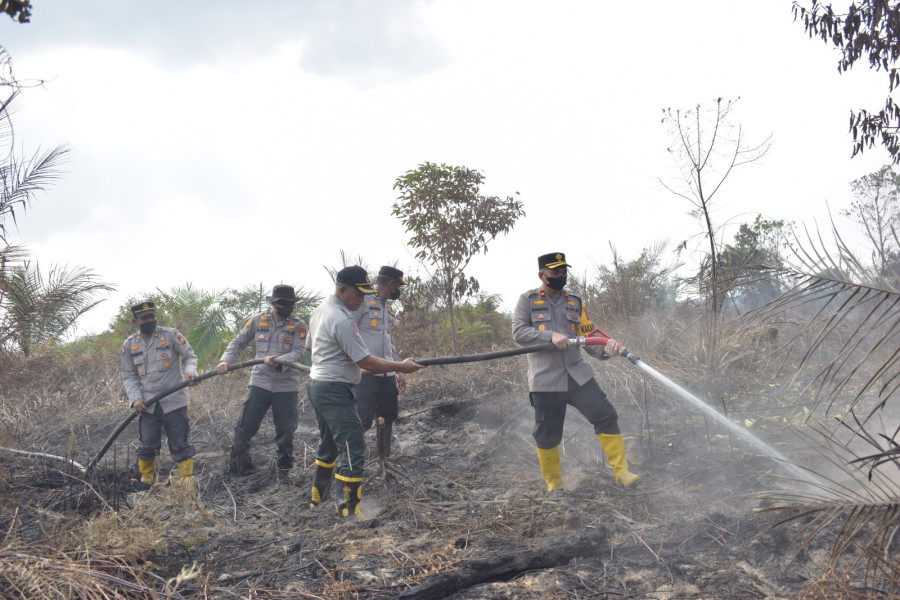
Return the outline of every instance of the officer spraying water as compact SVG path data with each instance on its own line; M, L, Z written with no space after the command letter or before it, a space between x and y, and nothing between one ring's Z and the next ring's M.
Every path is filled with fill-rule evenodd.
M512 330L514 340L522 346L553 343L558 350L527 354L529 398L535 413L534 437L541 469L549 494L563 490L559 446L561 442L567 406L572 405L591 423L613 469L617 484L631 486L640 478L628 469L623 438L619 429L617 412L595 379L593 368L585 361L580 348L571 344L570 338L589 333L593 328L581 299L565 290L568 264L562 252L543 254L538 259L540 287L521 294L515 309ZM604 348L586 346L585 351L601 361L618 354L622 344L611 338Z

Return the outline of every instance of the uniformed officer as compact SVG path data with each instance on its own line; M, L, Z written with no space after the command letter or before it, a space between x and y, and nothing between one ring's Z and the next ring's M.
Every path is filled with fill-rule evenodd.
M390 360L400 361L393 338L396 318L391 303L401 297L401 286L408 284L403 278L403 272L391 266L382 266L374 282L375 295L367 295L354 315L364 342L372 355ZM405 375L401 373L389 372L376 374L363 374L359 383L354 389L361 423L364 431L369 430L375 420L379 419L376 436L379 459L390 457L393 422L398 418L398 395L404 391L406 386Z
M528 354L528 382L531 402L535 412L534 437L542 473L549 492L563 488L559 452L567 406L571 405L581 412L592 425L614 471L616 482L626 486L633 484L640 477L628 470L623 439L617 421L617 412L595 380L593 368L585 361L578 347L570 346L569 338L588 334L593 328L581 299L565 291L568 264L562 252L544 254L538 258L540 287L521 294L515 309L512 330L514 340L521 345L551 342L558 348L558 352L547 351ZM588 346L587 352L602 360L618 353L622 345L613 339L602 349Z
M161 446L161 432L165 430L169 451L177 466L172 474L178 479L193 476L193 458L196 449L189 443L190 423L187 416L190 394L188 389L184 388L166 396L148 408L145 403L150 397L197 377L197 358L186 338L174 328L158 326L155 302L145 301L130 308L133 314L132 323L139 329L125 340L121 360L121 374L127 395L135 412L139 413L138 425L140 445L137 454L142 485L153 484L158 456Z
M247 396L235 428L230 454L228 472L244 476L255 471L249 451L252 439L256 434L266 413L271 407L276 443L276 469L280 477L285 477L293 466L293 437L299 423L298 410L300 375L297 369L285 368L272 361L277 357L296 362L301 361L306 345L307 323L291 314L298 299L291 285L276 285L267 300L273 305L271 310L251 317L237 336L228 345L217 366L217 373L227 373L230 364L237 362L242 351L251 341L255 341L255 359L263 358L265 362L252 368Z
M401 372L408 374L423 368L410 358L400 362L375 356L367 349L353 314L361 306L366 295L375 293L365 270L358 266L349 266L337 272L335 293L315 309L311 317L309 342L312 355L312 366L308 386L310 401L315 410L320 432L320 441L315 455L317 468L312 489L312 508L317 507L327 496L333 474L335 479L336 509L340 516L351 517L360 515L359 504L361 499L365 454L364 435L352 389L360 380L362 369L375 373ZM340 454L340 459L335 470L335 464Z

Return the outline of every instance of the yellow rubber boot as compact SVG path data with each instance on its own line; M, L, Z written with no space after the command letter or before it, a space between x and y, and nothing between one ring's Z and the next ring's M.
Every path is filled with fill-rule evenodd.
M549 449L537 448L537 452L542 474L547 484L547 490L552 491L556 489L562 488L562 483L560 459L559 446Z
M621 434L609 435L611 434L596 434L607 456L608 463L614 468L616 483L620 484L626 487L632 485L635 481L639 479L639 476L629 471L625 454L624 440Z
M154 480L156 464L156 457L151 459L139 459L138 465L141 476L141 483L152 485Z
M174 479L184 479L193 476L193 458L189 458L177 463L176 467L173 472Z

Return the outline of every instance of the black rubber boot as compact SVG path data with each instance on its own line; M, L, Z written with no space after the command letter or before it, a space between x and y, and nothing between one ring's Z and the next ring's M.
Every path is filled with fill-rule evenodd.
M230 450L229 463L226 473L237 475L248 475L254 473L256 470L252 463L249 451L249 443L237 437L235 437Z
M362 483L361 478L356 481L347 481L339 476L335 476L336 500L336 510L338 515L345 518L353 518L362 519L363 517L360 508L362 489Z
M316 470L312 490L312 496L310 508L315 508L328 498L330 490L330 486L333 475L334 467L334 462L327 464L316 459Z

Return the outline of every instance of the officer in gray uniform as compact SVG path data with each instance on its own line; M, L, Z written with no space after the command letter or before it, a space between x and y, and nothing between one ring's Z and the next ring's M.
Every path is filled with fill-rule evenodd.
M164 397L149 408L144 402L157 394L198 376L197 358L184 336L174 328L157 326L155 302L145 301L132 307L133 323L139 329L125 340L120 362L122 380L132 407L139 415L138 424L140 445L137 454L142 485L153 484L157 459L161 446L161 432L165 430L170 453L177 466L174 472L176 479L193 476L193 458L196 449L189 443L190 422L187 417L187 407L190 401L189 389L184 388Z
M540 287L521 294L515 309L512 330L514 340L522 346L551 342L560 350L528 353L528 383L531 403L535 412L535 424L533 432L542 473L547 483L548 492L561 489L562 485L559 445L562 439L566 409L569 404L580 411L592 425L614 471L617 484L632 485L639 477L628 470L623 438L617 423L617 412L595 380L593 368L585 361L579 347L569 345L569 338L590 334L593 328L581 299L565 291L568 264L562 252L544 254L538 258ZM602 350L596 347L585 348L587 352L602 360L618 353L622 345L613 339Z
M401 287L407 284L400 270L390 266L382 266L374 282L375 294L366 296L362 304L354 313L363 340L372 355L395 361L400 361L393 339L395 320L392 303L401 297ZM393 422L398 418L398 394L405 390L406 383L404 373L389 372L376 374L363 374L359 384L354 389L361 423L364 431L368 431L377 418L378 422L376 438L379 459L390 457Z
M277 473L283 480L293 466L293 437L299 423L298 410L300 371L290 368L284 368L272 361L277 357L296 362L300 362L306 346L307 325L303 320L292 316L297 299L292 285L276 285L267 300L272 303L273 310L252 316L224 352L217 367L217 373L227 373L230 364L238 362L241 352L251 341L255 341L255 358L265 360L264 364L255 365L251 372L247 396L234 431L228 467L228 473L246 475L255 471L249 452L252 438L256 435L263 419L271 407L275 432Z
M409 359L399 362L371 355L363 340L353 312L361 307L366 294L374 294L367 272L359 266L349 266L337 272L335 293L318 306L311 316L309 342L312 358L312 364L308 386L310 402L315 410L321 438L315 456L317 466L312 491L312 509L327 498L332 476L335 480L337 514L343 517L360 517L359 503L361 499L365 456L364 437L352 388L361 380L362 368L373 373L403 372L411 373L423 367ZM335 474L335 462L341 456Z

